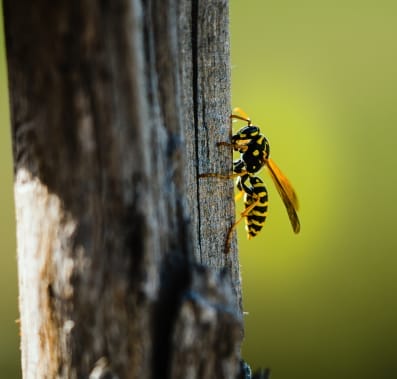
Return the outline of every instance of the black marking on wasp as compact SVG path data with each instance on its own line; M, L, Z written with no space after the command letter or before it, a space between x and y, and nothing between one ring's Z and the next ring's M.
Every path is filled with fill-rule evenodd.
M252 125L251 120L246 113L239 108L235 108L230 119L237 119L247 122L247 125L238 130L232 137L231 143L225 142L220 142L216 144L219 146L229 146L240 153L240 159L233 162L233 173L226 175L215 173L205 173L198 176L201 177L215 177L223 179L237 178L236 186L244 196L244 202L245 208L241 214L241 216L231 227L228 232L225 247L225 254L229 252L232 233L236 226L245 218L247 234L249 239L256 236L262 228L266 220L268 203L268 195L264 182L255 174L262 168L266 166L273 181L284 203L294 232L299 234L300 228L300 224L299 219L296 213L299 207L297 196L291 184L275 163L270 157L270 147L267 139L260 131L260 127ZM249 185L245 184L249 180Z

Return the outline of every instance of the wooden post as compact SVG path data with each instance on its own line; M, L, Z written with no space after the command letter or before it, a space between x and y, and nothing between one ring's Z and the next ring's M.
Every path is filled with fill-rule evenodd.
M223 253L226 234L234 218L233 181L197 179L201 172L229 172L232 168L230 151L215 145L230 138L230 79L228 5L227 0L167 0L63 1L55 2L44 1L4 0L4 10L13 134L21 327L22 370L24 378L235 378L239 375L242 332L241 290L235 240L227 257Z

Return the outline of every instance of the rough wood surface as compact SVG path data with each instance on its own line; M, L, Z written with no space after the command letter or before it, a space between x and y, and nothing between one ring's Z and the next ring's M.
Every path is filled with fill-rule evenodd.
M90 0L50 2L43 0L32 2L4 0L4 8L13 134L20 298L22 367L24 378L235 378L238 374L242 333L241 296L238 261L234 242L229 256L222 255L227 231L234 218L231 181L198 179L198 174L204 172L228 172L231 168L231 152L217 147L215 143L229 139L230 87L228 5L226 0L191 2L187 0L167 0L94 2Z
M231 109L230 98L230 54L229 31L229 9L227 0L209 1L180 2L179 32L181 83L183 103L182 110L182 121L185 129L186 147L186 176L188 207L191 213L195 257L198 261L219 269L224 269L230 272L238 306L242 310L240 275L236 244L234 239L228 255L218 253L224 250L227 233L234 220L233 181L204 178L197 180L198 174L211 172L232 173L232 153L230 149L217 146L218 142L229 141L231 137L230 116ZM182 17L191 13L192 17Z

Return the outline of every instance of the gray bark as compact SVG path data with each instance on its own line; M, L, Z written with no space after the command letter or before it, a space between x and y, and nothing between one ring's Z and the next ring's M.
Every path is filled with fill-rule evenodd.
M205 172L230 172L232 152L215 144L230 139L230 69L227 1L150 0L82 1L39 1L4 0L4 9L13 135L20 303L22 367L24 378L234 378L238 376L242 333L242 314L238 259L234 239L229 256L223 254L226 234L234 218L233 181L198 179L198 174Z

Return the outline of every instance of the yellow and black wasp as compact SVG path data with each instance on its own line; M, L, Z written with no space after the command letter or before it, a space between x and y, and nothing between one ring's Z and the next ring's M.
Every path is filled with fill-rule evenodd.
M230 118L247 122L247 125L238 130L232 137L231 143L225 142L219 142L218 145L228 146L240 153L240 158L233 162L233 173L229 175L223 175L215 173L211 173L201 174L200 177L216 177L226 179L238 177L236 184L240 193L244 194L244 202L245 208L241 214L241 216L231 227L228 233L225 248L225 253L229 252L231 237L234 229L242 219L245 219L248 239L254 237L259 233L263 226L267 217L268 199L268 194L264 182L256 175L265 165L284 203L294 232L299 234L300 228L300 224L297 212L299 206L297 196L292 186L289 181L270 157L270 147L267 139L260 131L260 127L252 125L251 120L245 112L239 108L235 108Z

